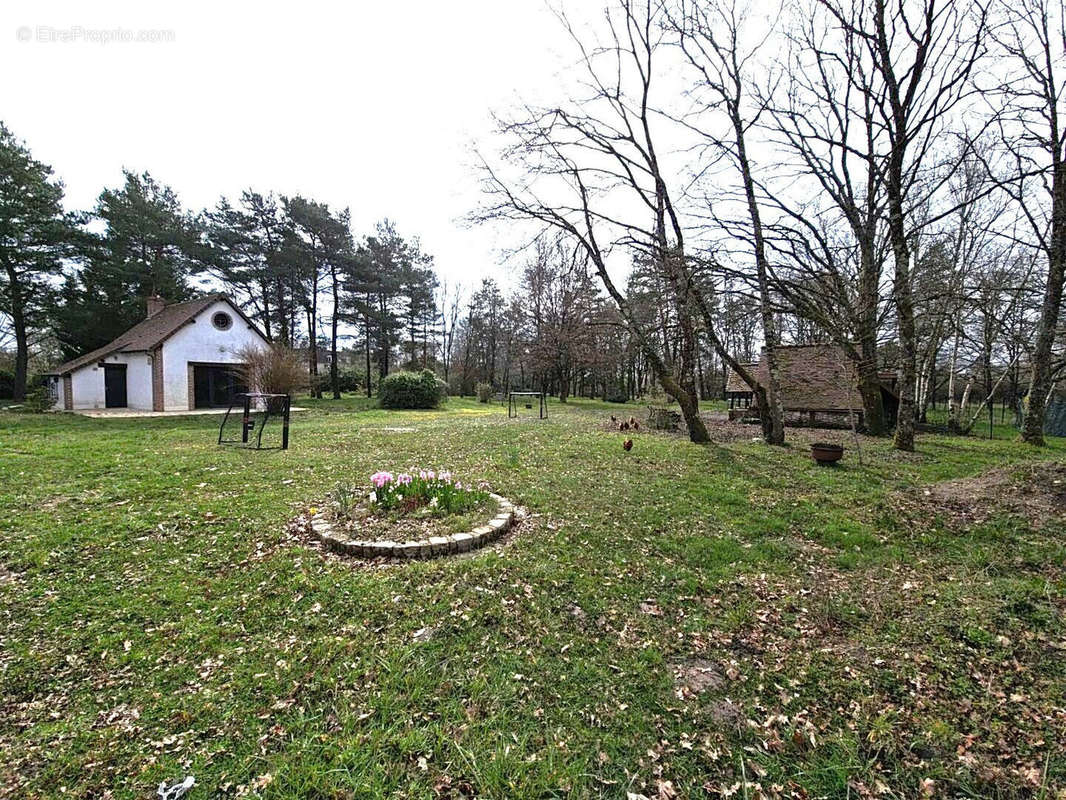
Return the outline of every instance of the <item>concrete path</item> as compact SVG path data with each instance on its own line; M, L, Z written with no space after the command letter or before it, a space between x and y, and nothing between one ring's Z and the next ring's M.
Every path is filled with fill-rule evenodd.
M134 418L167 417L210 415L219 415L227 413L225 408L211 408L209 409L201 409L170 411L154 411L123 409L85 409L69 412L93 418ZM291 407L289 412L298 412L308 410L301 407ZM235 409L233 413L239 413L240 409Z

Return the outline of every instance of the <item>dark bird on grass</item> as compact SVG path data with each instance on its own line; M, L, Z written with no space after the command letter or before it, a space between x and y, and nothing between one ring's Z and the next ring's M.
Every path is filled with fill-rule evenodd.
M623 443L623 449L628 452L632 449L633 443L632 439L626 439Z
M610 419L612 423L616 423L618 422L617 418L613 415L612 416L611 414Z
M631 427L635 430L639 430L639 422L634 419L632 420L631 421Z
M629 429L629 423L627 422L622 422L619 426L619 430L624 431L630 430Z

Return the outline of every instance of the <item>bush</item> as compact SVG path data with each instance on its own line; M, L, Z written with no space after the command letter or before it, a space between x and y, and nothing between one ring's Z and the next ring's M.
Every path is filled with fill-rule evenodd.
M13 397L14 391L14 372L7 369L0 369L0 397L5 399Z
M493 388L491 384L485 383L478 383L476 387L476 392L477 398L480 403L488 403L493 394Z
M431 370L417 372L401 371L389 374L379 384L379 399L382 407L392 409L426 409L438 407L443 399L441 384Z
M43 413L49 410L53 407L55 400L49 387L38 383L27 390L25 399L22 404L23 410L33 413Z
M362 371L352 368L346 368L338 370L338 382L340 391L346 393L351 393L358 392L365 389L365 375Z
M271 345L263 348L250 346L241 349L237 355L243 363L238 371L249 391L256 392L293 395L309 387L309 377L306 366L298 354L292 350L281 345Z

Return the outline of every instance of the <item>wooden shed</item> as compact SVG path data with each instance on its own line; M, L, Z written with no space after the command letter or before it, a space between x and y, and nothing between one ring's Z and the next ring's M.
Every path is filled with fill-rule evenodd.
M854 363L840 346L829 344L782 346L776 350L778 363L783 407L787 415L802 415L809 424L816 424L819 416L830 417L837 422L846 421L849 414L853 412L861 425L862 403L858 388L858 374ZM730 419L756 415L758 402L753 389L731 370L726 381L726 396L730 401ZM894 418L898 405L895 372L883 372L879 374L884 406L890 418ZM768 380L764 354L757 364L747 366L759 384L765 385Z

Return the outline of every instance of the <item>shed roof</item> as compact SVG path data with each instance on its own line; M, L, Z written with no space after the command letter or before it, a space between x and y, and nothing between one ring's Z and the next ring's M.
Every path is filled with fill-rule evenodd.
M736 373L731 368L728 372L725 392L730 393L744 393L749 394L754 390ZM755 371L759 366L758 362L742 363L740 365L750 372Z
M783 405L786 410L810 410L841 411L861 408L862 402L858 392L858 374L854 363L840 346L831 344L783 346L776 349ZM752 391L739 376L730 371L727 381L727 391ZM754 378L762 385L768 384L768 375L764 357L752 369ZM879 373L884 390L894 392L892 385L895 377L892 372Z

